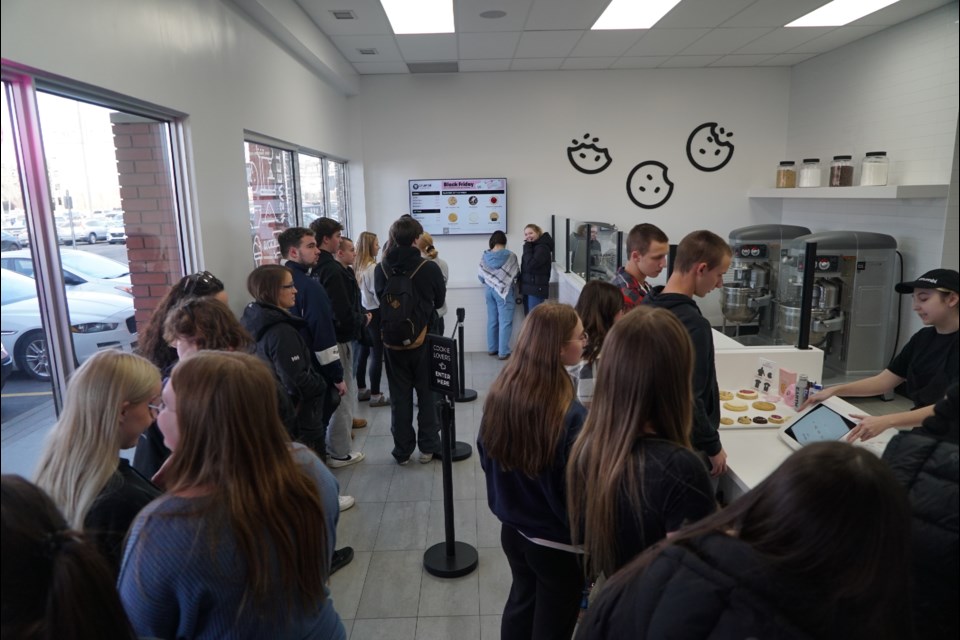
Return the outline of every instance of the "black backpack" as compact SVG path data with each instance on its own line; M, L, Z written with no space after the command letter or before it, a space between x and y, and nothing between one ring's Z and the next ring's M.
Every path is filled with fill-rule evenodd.
M382 262L380 266L387 279L384 289L380 297L380 317L382 341L387 347L401 348L408 347L415 343L429 323L430 316L413 285L412 280L427 261L424 259L413 271L408 273L395 268L391 274Z

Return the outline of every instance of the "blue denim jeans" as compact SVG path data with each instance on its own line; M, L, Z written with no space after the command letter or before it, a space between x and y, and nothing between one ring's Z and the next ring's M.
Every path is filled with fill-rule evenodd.
M526 295L523 297L524 303L524 314L526 315L530 313L536 306L544 302L547 299L531 295Z
M515 299L511 292L505 301L489 285L485 290L485 295L487 310L487 335L488 353L496 353L500 356L507 356L511 352L510 343L515 305Z

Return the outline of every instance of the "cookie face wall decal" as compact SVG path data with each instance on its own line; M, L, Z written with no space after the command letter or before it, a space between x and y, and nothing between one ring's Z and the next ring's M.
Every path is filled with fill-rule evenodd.
M612 163L608 148L602 148L597 145L599 138L591 137L587 132L583 137L582 142L575 139L572 140L573 146L567 148L568 159L575 169L585 174L597 174L606 169Z
M734 146L729 140L734 134L712 121L701 125L694 129L688 138L686 150L687 156L692 165L698 169L707 172L717 171L725 166L731 160L734 150Z
M668 167L660 162L651 160L639 164L633 168L627 178L626 187L629 198L638 206L645 209L653 209L662 205L671 197L674 187L674 183L668 179Z

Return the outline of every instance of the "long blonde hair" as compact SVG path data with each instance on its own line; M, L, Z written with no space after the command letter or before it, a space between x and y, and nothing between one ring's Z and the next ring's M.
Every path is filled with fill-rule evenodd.
M326 522L318 487L296 464L291 454L289 437L279 418L274 376L265 363L256 356L238 352L203 351L179 363L170 377L176 396L176 413L180 440L168 467L168 490L173 494L199 489L205 496L191 516L204 519L222 513L235 538L238 551L247 568L246 589L241 606L266 604L278 595L275 581L279 579L280 599L293 609L308 610L325 599L324 585L329 575ZM219 541L209 540L212 547Z
M63 411L47 439L38 464L35 482L49 494L63 513L71 528L81 531L87 514L101 491L117 468L122 440L120 421L123 403L138 404L152 400L161 382L159 370L148 360L140 356L115 350L105 350L94 355L78 368L69 381Z
M355 267L356 274L359 274L368 266L377 262L377 256L374 247L376 246L378 239L377 235L371 232L365 231L360 233L357 244L357 253Z
M658 308L643 306L634 309L617 322L607 336L603 349L604 356L597 361L595 394L588 417L571 450L567 471L567 499L573 542L583 542L588 575L614 572L617 553L617 513L620 500L624 495L638 515L643 509L642 471L644 464L643 450L635 445L646 438L659 438L690 449L693 395L692 390L693 348L688 333L672 312Z
M489 457L496 460L504 470L516 469L532 477L546 469L554 462L557 448L564 431L564 417L575 395L572 382L561 361L561 349L576 328L579 318L572 307L565 304L547 302L536 306L524 322L516 347L509 361L491 387L484 405L479 438Z

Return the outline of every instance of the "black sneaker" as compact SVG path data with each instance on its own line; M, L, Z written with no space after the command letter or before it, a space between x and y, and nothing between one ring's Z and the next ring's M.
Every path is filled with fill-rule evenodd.
M331 567L330 571L331 575L350 563L354 557L354 551L352 547L347 546L335 551L332 558Z

